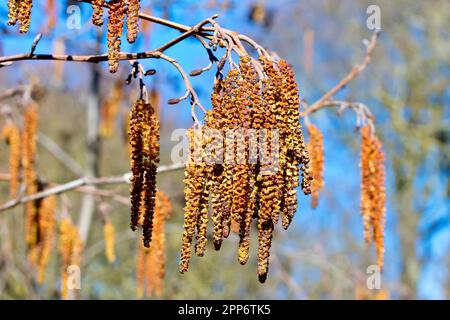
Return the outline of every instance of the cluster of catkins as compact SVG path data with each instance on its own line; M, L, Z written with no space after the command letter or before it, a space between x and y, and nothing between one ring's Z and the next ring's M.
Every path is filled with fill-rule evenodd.
M14 26L17 23L19 23L20 27L19 29L20 33L27 33L29 29L31 20L31 13L33 4L33 0L8 0L8 25Z
M108 46L108 59L110 72L113 73L117 72L119 64L121 42L121 38L123 31L125 17L126 19L126 29L127 39L129 43L133 43L136 41L139 27L139 20L140 0L111 0L107 2L106 0L92 0L92 6L93 10L92 21L95 26L103 26L103 17L104 7L108 8L109 19L107 28L108 30L107 38Z
M384 263L384 240L385 208L385 156L382 150L382 145L379 139L373 133L371 125L366 125L361 130L361 157L360 161L361 173L361 211L364 223L364 235L367 243L375 242L377 257L377 264L382 268Z
M18 126L9 119L3 128L2 133L3 138L7 141L10 147L9 165L10 171L10 196L16 199L19 195L19 187L22 180L24 182L26 195L31 195L37 192L42 191L45 186L38 178L36 171L36 156L37 142L38 118L38 105L32 101L26 106L23 116L23 127L21 131ZM27 202L25 205L25 237L27 248L28 259L31 266L37 269L37 282L42 283L44 279L45 270L48 263L55 235L56 213L56 200L54 195L46 198Z
M259 60L264 72L262 80L250 57L245 56L240 59L239 70L231 70L226 77L216 83L212 96L212 110L208 113L202 131L215 130L223 133L224 139L197 139L195 130L191 129L188 133L190 144L190 153L185 170L185 197L184 230L180 265L179 270L183 273L188 270L193 239L196 235L195 253L199 256L204 256L207 239L207 226L210 215L213 225L213 240L215 249L219 251L222 241L229 235L231 224L238 225L240 240L238 254L238 261L244 265L248 262L250 243L250 232L252 221L257 219L258 235L258 275L260 282L265 282L268 271L270 250L274 228L281 216L283 229L287 229L297 209L297 196L296 189L299 185L300 166L302 173L302 189L305 194L311 193L311 176L309 170L309 155L304 141L300 123L298 90L293 71L285 60L276 61L262 55ZM232 150L233 163L226 160L222 163L211 161L198 161L196 154L207 157L204 145L212 143L216 149L227 150L226 158L230 156L228 150ZM255 145L247 139L235 148L235 141L227 138L229 131L247 130L259 133L260 143ZM279 146L278 150L272 150L272 139L278 139ZM271 160L264 159L264 151L272 155ZM256 159L250 160L250 154L256 155Z
M60 222L59 227L59 235L58 250L60 254L61 264L62 279L61 284L61 298L66 299L70 298L69 294L68 281L68 275L67 268L72 265L79 266L81 265L81 259L82 251L84 246L82 241L80 238L78 229L73 223L69 217L63 217Z
M309 135L308 150L310 155L311 163L311 173L313 178L311 188L311 207L316 208L318 204L319 194L322 189L324 185L323 173L324 169L324 156L323 137L322 133L319 128L312 124L307 125L307 130Z
M131 202L131 221L130 225L132 230L136 230L142 218L143 236L143 245L148 248L152 239L152 233L154 221L156 186L156 177L160 151L159 136L159 123L152 105L146 102L142 99L138 99L134 104L130 114L129 129L128 133L129 135L131 166L131 173L132 171L130 196Z
M162 296L163 286L163 280L165 272L165 256L164 252L165 248L165 231L164 233L165 222L172 214L172 207L169 199L163 192L159 191L156 194L156 198L154 220L153 238L151 247L147 248L139 242L138 254L136 268L137 295L140 299L145 295L148 297L152 296L153 292L160 298Z

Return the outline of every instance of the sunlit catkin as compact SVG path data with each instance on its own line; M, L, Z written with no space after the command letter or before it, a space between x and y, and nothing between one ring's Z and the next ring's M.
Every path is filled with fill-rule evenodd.
M19 11L19 4L20 0L9 0L8 3L8 25L14 26L17 23Z
M103 7L105 3L105 0L92 0L92 7L93 11L92 20L93 24L97 26L102 26L103 24L103 17L104 9Z
M311 171L313 179L311 186L311 207L316 208L318 204L319 193L323 187L324 183L323 179L324 161L323 140L323 136L321 132L317 127L312 124L308 124L307 128L309 135L308 150L310 155L311 163Z
M140 0L128 0L127 17L126 16L127 39L129 43L134 43L136 40L138 32L139 25L139 16L140 4Z
M105 255L108 261L108 262L112 263L114 262L116 258L115 253L115 239L116 241L115 230L114 226L111 222L107 222L103 225L103 229L105 248Z
M382 268L384 263L384 240L385 208L385 157L383 152L381 143L378 138L374 135L371 126L367 125L361 129L361 158L360 162L361 172L361 211L364 223L364 236L367 243L375 242L377 255L377 264Z
M18 21L20 26L20 30L19 28L20 33L27 33L29 29L31 21L31 13L33 5L33 1L31 0L20 0L19 3Z
M131 111L130 119L129 138L131 149L131 170L133 175L131 179L132 185L130 193L131 201L131 226L132 230L136 230L141 217L143 221L143 238L144 246L149 247L152 236L154 210L155 206L156 180L157 167L159 163L159 154L160 150L159 139L159 124L153 107L142 99L138 99L135 103Z
M100 127L100 134L105 138L110 138L115 131L116 119L120 109L124 94L123 93L123 84L121 80L115 81L110 95L102 101L100 113L101 118Z
M165 222L172 214L172 206L168 197L163 192L159 191L156 194L156 199L154 221L153 238L151 247L148 250L141 242L139 245L136 269L137 293L138 298L142 298L144 294L149 298L154 292L159 297L161 297L163 289L163 281L165 270L165 230L164 232Z
M2 136L6 141L9 145L10 150L9 157L10 188L10 198L16 198L18 193L19 185L19 177L21 157L21 141L20 132L16 125L12 122L10 122L2 129Z
M119 66L119 62L121 45L121 37L123 30L125 11L124 0L113 0L109 2L109 9L108 32L107 36L108 50L108 57L109 69L111 73L117 72Z

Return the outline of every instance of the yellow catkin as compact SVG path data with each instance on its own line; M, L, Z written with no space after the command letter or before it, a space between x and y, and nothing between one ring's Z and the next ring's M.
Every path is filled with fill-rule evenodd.
M36 193L38 187L37 185L36 162L37 137L38 121L38 105L32 101L27 107L23 115L23 122L22 143L23 147L22 158L22 165L24 173L24 179L26 191L26 194L30 195ZM26 242L29 249L31 249L37 242L37 216L36 203L34 201L25 203L25 226Z
M165 230L164 232L165 222L172 214L172 207L169 199L163 192L159 191L156 194L156 199L154 221L153 239L151 247L148 249L141 244L139 244L138 255L136 269L137 293L138 298L142 298L144 294L148 297L152 296L154 292L158 297L162 297L163 285L163 281L165 270Z
M93 24L97 26L102 26L103 24L103 17L104 9L103 7L105 3L105 0L93 0L92 3L92 7L93 11L92 20Z
M127 18L126 22L127 32L127 41L130 43L134 43L136 40L138 32L139 24L139 16L140 4L140 0L128 0Z
M53 245L55 238L56 214L56 196L51 196L42 200L39 209L39 220L40 248L40 252L38 270L38 274L37 283L43 283L45 276L45 271L49 261L51 253L53 249Z
M16 24L18 19L19 9L19 0L9 0L8 3L8 25L10 25L12 26Z
M323 179L324 161L323 136L321 132L317 127L310 123L307 127L310 139L309 138L308 149L311 160L311 171L313 179L311 186L311 207L316 208L318 204L319 193L323 187L324 183Z
M17 197L20 182L19 180L21 153L21 141L20 132L16 125L12 121L3 128L2 132L2 136L6 141L9 145L10 149L9 160L10 184L10 197L13 198Z
M125 12L124 0L114 0L109 2L109 9L108 32L107 36L108 50L108 57L109 69L111 73L116 73L118 69L119 65L119 61L121 45L121 36L123 31Z
M377 263L381 268L384 264L384 236L385 214L386 210L385 205L385 156L382 150L382 145L378 138L374 135L370 126L366 125L361 130L361 158L360 162L361 172L361 212L363 217L364 227L364 236L367 243L375 242L377 257Z
M19 3L18 21L20 25L20 30L19 28L20 33L27 33L29 29L31 21L31 13L33 5L33 1L31 0L20 0Z
M108 262L112 263L114 262L116 258L115 253L115 230L114 225L110 222L106 222L103 227L104 238L105 246L105 255L108 261Z
M80 266L81 262L81 256L83 248L83 243L79 237L79 233L77 228L72 222L69 218L65 217L60 220L59 226L59 235L58 250L60 254L62 275L61 284L61 299L69 299L69 292L67 284L67 268L72 265Z
M123 99L123 88L122 81L118 80L115 82L110 96L103 100L100 113L101 117L100 130L100 134L105 138L111 138L115 130L116 119L118 114L120 110L121 103Z

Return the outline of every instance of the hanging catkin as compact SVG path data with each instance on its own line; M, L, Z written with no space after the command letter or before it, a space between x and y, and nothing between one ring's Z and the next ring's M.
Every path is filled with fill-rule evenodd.
M156 188L156 179L157 167L159 163L159 154L160 150L159 139L159 123L156 117L155 111L152 106L140 98L135 103L131 111L130 118L129 138L131 149L131 170L133 175L131 179L132 185L130 193L131 203L131 229L136 230L140 219L143 218L143 238L144 246L149 247L152 235Z
M383 152L381 143L377 137L373 134L371 126L367 125L361 129L361 160L360 164L361 168L361 211L364 223L364 236L367 243L375 242L377 255L377 264L382 268L384 264L384 240L385 208L385 157Z
M92 20L93 24L97 26L102 26L103 24L103 16L104 10L103 6L105 5L105 0L92 0L92 7L93 11Z
M115 251L115 230L114 226L111 222L107 221L109 222L104 223L103 228L105 247L105 255L108 261L108 262L112 263L116 260Z
M9 0L8 3L8 25L14 26L17 23L19 11L19 4L20 0Z
M27 33L29 29L31 21L31 13L33 5L33 1L31 0L20 0L19 3L18 21L20 26L20 30L19 28L20 33Z
M310 123L307 127L310 139L309 138L308 149L311 160L311 172L313 178L311 186L311 207L316 208L318 204L319 193L323 187L324 183L323 179L324 161L323 140L323 136L321 132L317 127Z
M127 41L130 43L134 43L136 40L138 32L139 24L139 16L140 4L140 0L128 0L128 2L126 22Z
M40 249L38 261L38 275L37 282L43 284L45 277L45 271L49 261L51 253L53 249L53 245L55 238L56 214L56 196L52 196L45 198L41 201L39 209L39 227Z
M6 141L9 145L10 150L9 157L10 188L10 198L16 198L19 187L19 177L21 157L21 141L20 132L16 125L12 122L10 122L2 129L2 136Z
M139 245L136 269L137 293L138 298L142 298L144 294L149 298L154 292L158 297L162 297L163 285L163 281L165 270L165 234L164 230L165 226L165 221L172 215L172 207L168 197L163 192L159 191L156 194L153 237L151 248L144 247L140 241Z
M123 30L125 11L124 0L113 0L109 2L109 9L108 32L107 38L108 46L108 57L109 69L111 73L117 72L119 64L120 53L121 45L121 37Z

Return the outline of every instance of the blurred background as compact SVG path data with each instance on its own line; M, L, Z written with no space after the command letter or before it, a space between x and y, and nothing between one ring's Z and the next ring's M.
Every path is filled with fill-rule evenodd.
M350 83L336 98L368 104L375 117L377 134L382 138L387 159L387 221L385 231L385 263L380 290L366 290L367 267L376 263L374 248L365 246L359 206L359 134L355 129L355 116L350 110L338 116L334 109L323 109L309 118L324 133L325 153L325 185L316 210L310 209L310 198L300 195L298 212L289 231L275 229L269 277L265 285L257 282L255 245L247 266L240 266L236 257L238 237L232 234L217 253L209 242L204 258L193 257L190 271L182 276L177 270L183 224L183 171L177 171L158 175L158 187L170 197L174 210L166 225L166 270L163 295L148 298L184 299L448 299L450 294L450 185L449 181L450 67L450 2L446 0L420 1L305 0L279 1L252 0L152 1L142 0L142 11L191 26L218 12L218 24L250 36L291 63L296 72L302 98L311 103L337 83L365 54L364 40L372 36L366 25L368 5L375 4L381 8L381 35L371 63L361 76ZM129 72L129 63L122 62L118 74L109 74L106 63L96 65L42 61L22 61L0 70L0 91L30 84L39 87L40 127L38 154L38 173L44 180L59 184L84 176L112 176L129 171L125 118L137 94L136 83L125 87L124 81ZM64 196L74 223L84 219L85 248L82 258L80 299L136 299L136 260L140 233L129 230L129 206L105 196L92 196L73 191ZM7 14L6 0L0 4L0 56L28 52L36 33L44 33L36 53L94 54L107 52L105 30L91 25L91 6L73 1L56 1L55 8L42 1L34 1L31 31L26 35L19 35L16 29L6 26ZM23 207L0 212L0 299L58 299L61 273L56 250L52 256L44 284L37 286L27 266L23 232ZM190 107L186 101L172 107L165 102L184 93L184 85L176 70L167 62L156 60L142 60L145 69L155 68L159 73L145 80L161 118L161 164L171 164L170 151L177 142L170 139L174 129L191 127ZM178 35L178 31L143 22L138 40L133 46L123 41L123 51L141 51L154 49ZM189 39L168 50L167 55L177 59L186 71L202 68L209 62L204 50L195 39ZM111 264L105 259L101 212L106 210L116 229L116 261ZM191 80L203 103L209 107L214 73L210 72ZM68 29L67 23L69 5L77 5L81 11L81 29ZM8 147L2 140L0 147L0 173L8 173ZM50 147L55 143L72 159L73 164L57 158ZM103 187L127 198L129 185ZM8 201L8 182L0 181L0 203ZM13 106L17 101L13 98L0 102Z

